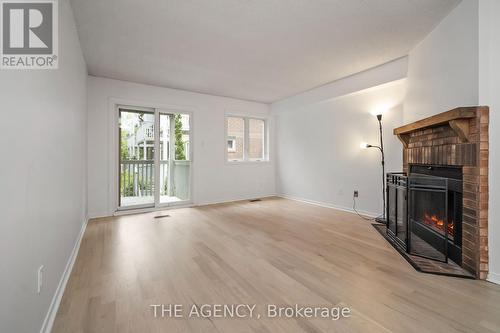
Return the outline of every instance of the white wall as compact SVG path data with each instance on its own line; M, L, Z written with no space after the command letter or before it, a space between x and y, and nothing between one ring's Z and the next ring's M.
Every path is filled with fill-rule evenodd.
M408 82L408 91L404 106L404 122L408 123L460 106L471 106L478 105L478 0L463 0L432 32L409 53Z
M89 77L88 82L88 208L90 217L112 215L116 208L117 188L115 184L117 147L113 131L115 125L113 101L128 101L133 104L154 107L175 107L193 112L194 147L193 154L194 172L193 176L194 188L193 198L194 204L202 204L275 195L274 151L273 139L271 143L271 162L263 163L229 164L225 162L225 112L249 115L269 116L269 106L264 104L152 86L95 77ZM271 120L271 135L273 130Z
M33 332L40 331L59 282L86 217L86 178L86 68L81 51L70 5L63 0L59 2L59 70L0 70L0 141L3 146L0 169L0 332ZM36 294L36 276L39 265L46 266L41 294Z
M359 190L358 210L371 215L379 215L382 211L380 152L376 149L361 150L359 146L362 141L378 144L378 121L370 113L374 108L385 107L390 109L383 117L386 158L386 171L402 171L402 145L392 133L393 128L402 125L402 105L405 93L405 81L406 67L397 62L370 70L377 73L372 83L375 87L340 95L336 93L339 87L360 86L371 73L365 72L334 83L330 85L330 96L312 91L272 105L272 111L275 116L277 131L277 150L278 154L277 175L278 193L284 196L314 202L333 207L350 210L353 206L353 190ZM322 96L318 99L310 99L311 95Z
M479 104L490 106L490 128L489 133L490 137L489 194L489 267L490 271L488 279L500 284L500 178L498 174L500 167L500 95L498 92L500 85L500 33L500 21L498 16L500 12L500 2L497 0L481 0L479 10L479 57L480 61L479 74Z

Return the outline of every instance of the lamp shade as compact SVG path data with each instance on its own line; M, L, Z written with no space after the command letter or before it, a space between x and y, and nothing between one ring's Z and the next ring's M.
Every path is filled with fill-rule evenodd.
M383 115L388 111L388 107L384 106L380 106L371 110L370 113L374 116L378 116L376 117Z

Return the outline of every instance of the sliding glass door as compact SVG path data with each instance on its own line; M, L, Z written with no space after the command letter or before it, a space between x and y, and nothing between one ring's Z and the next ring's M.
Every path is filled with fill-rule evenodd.
M191 119L189 114L150 109L152 110L123 107L119 107L119 114L119 209L139 208L165 206L185 203L190 201L191 191Z
M154 176L155 170L154 165L155 115L154 111L149 111L129 109L124 108L119 110L119 151L119 187L120 191L119 204L120 207L134 207L151 206L155 204L154 193Z

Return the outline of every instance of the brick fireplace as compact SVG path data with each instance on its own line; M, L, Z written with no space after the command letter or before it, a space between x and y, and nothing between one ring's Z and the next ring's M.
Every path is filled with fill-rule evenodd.
M489 145L489 107L480 107L466 107L458 108L397 128L393 131L403 143L403 162L404 172L411 172L412 167L419 166L443 166L461 169L461 176L463 181L462 196L461 243L461 266L478 278L485 279L488 272L488 167Z

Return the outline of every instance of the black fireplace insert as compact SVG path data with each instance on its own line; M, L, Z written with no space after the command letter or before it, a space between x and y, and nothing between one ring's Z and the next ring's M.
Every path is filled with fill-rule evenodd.
M387 174L387 196L388 200L387 211L387 234L396 244L410 254L447 263L449 259L461 266L462 258L462 198L463 192L462 180L463 176L461 167L425 165L409 165L409 176L402 174Z

